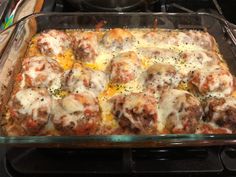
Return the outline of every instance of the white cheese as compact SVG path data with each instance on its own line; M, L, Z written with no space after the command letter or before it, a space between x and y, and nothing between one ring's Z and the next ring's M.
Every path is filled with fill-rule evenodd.
M16 94L16 98L20 103L23 106L19 109L19 113L24 114L33 115L33 119L37 119L38 116L37 115L38 111L37 110L42 107L46 107L47 108L47 112L50 112L50 106L51 102L50 97L42 95L42 94L35 90L31 89L25 89L18 91Z

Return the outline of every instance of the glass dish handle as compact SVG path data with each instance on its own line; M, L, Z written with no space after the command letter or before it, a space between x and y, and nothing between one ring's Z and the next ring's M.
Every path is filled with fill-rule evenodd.
M226 26L225 27L227 33L231 39L233 44L234 44L235 47L236 45L236 25L235 25L231 23L227 22Z

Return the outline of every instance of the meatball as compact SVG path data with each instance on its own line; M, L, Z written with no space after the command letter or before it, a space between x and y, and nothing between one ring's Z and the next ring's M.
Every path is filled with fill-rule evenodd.
M52 101L46 89L37 89L30 88L26 89L22 89L16 92L11 99L9 103L10 116L12 117L14 121L18 122L25 130L29 135L38 133L44 128L48 121L50 116L51 116L51 109Z
M205 94L207 94L217 96L226 96L231 94L233 90L233 77L228 70L224 68L221 66L215 65L217 66L211 66L207 67L203 70L201 69L194 71L191 77L190 82L194 85L196 86L200 93Z
M36 44L38 48L43 55L47 55L47 56L63 54L65 51L71 48L71 39L65 32L57 30L48 30L50 31L40 33L38 37L37 35L37 39Z
M121 50L125 49L130 48L132 44L135 40L134 36L127 30L118 28L114 28L106 32L103 37L102 42L106 48L108 48L112 50L116 50L117 49Z
M214 52L210 52L198 50L194 51L185 51L181 53L181 57L185 62L187 64L192 64L196 65L194 67L198 69L202 69L202 67L215 65L216 64L220 63L221 59L222 60L219 55Z
M174 31L162 30L158 30L156 31L150 31L144 34L143 36L144 40L145 40L149 43L169 45L173 45L177 46L182 45L192 45L200 48L201 49L211 51L215 51L217 50L216 43L214 39L210 34L206 32L193 30L185 31Z
M77 59L87 62L90 61L94 61L99 52L98 49L98 41L97 36L95 32L85 32L81 33L75 33L73 38L72 47L74 52Z
M154 91L167 88L172 88L177 87L179 83L181 80L180 76L177 72L174 66L167 64L165 64L157 63L148 68L147 72L148 74L146 81L147 88Z
M71 94L67 96L60 100L56 100L54 101L53 112L54 112L53 123L55 127L61 134L70 135L82 135L95 134L98 128L100 119L100 113L99 109L98 100L94 97L93 96L86 93L82 94Z
M23 65L23 69L22 73L18 76L18 78L21 83L21 87L49 87L53 85L58 85L59 88L63 71L60 67L58 63L54 60L50 58L40 56L38 57L25 58L22 64Z
M137 55L133 52L126 52L120 54L116 57L112 59L111 64L111 71L110 78L112 82L117 83L126 83L136 78L140 72L141 64L139 60Z
M221 127L228 128L234 131L236 130L236 98L232 97L226 97L224 98L212 98L207 101L207 104L205 108L205 121L214 123Z
M216 42L213 36L211 36L208 32L192 30L190 30L184 33L189 37L188 40L184 40L183 38L182 42L185 43L185 42L189 44L195 45L205 50L210 51L216 51L218 50Z
M190 93L186 91L174 89L169 89L171 90L165 90L161 96L159 104L159 111L161 112L159 121L158 123L159 131L163 131L164 129L171 133L194 133L197 127L198 123L201 118L203 114L202 108L200 103L199 100Z
M143 134L155 133L157 129L156 127L156 123L158 118L157 107L157 101L153 96L145 94L146 93L132 93L128 95L119 95L111 99L112 105L113 103L112 113L119 124L121 128L128 130L135 133L145 133Z
M65 73L65 87L69 90L74 93L81 93L88 92L94 95L94 96L98 96L98 94L105 90L106 86L108 82L108 77L104 72L100 71L93 70L88 68L78 69L80 68L75 68Z

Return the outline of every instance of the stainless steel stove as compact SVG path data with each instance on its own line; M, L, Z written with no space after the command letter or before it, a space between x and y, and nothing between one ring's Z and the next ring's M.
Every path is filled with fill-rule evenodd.
M126 175L135 176L216 176L236 176L236 147L222 146L218 147L203 147L199 148L195 147L138 149L61 149L5 147L0 147L0 177L11 177L42 176L46 177L53 176L93 176L97 175L102 176L122 176ZM178 0L137 0L127 1L121 0L117 6L114 3L119 1L111 0L109 6L101 0L96 2L93 0L81 0L77 1L61 0L46 0L43 5L42 12L95 12L99 11L103 12L107 11L124 12L194 12L192 11L213 13L224 17L232 23L236 24L236 1L232 0Z

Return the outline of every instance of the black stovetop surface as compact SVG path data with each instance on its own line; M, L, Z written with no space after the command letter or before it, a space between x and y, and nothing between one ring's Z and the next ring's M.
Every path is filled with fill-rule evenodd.
M144 149L52 149L32 148L0 147L0 177L32 177L42 176L46 177L53 176L65 176L69 177L78 176L123 176L127 175L134 176L182 176L180 177L191 176L236 176L236 147L212 147L196 148L198 147L172 148ZM142 4L136 7L124 10L120 9L114 11L173 12L181 12L202 11L217 14L224 17L231 22L236 24L236 1L234 0L171 0L157 0L151 4ZM64 0L45 0L42 11L47 12L55 11L58 12L82 12L103 11L100 9L92 9L81 3L77 6L70 5Z
M179 176L184 177L197 176L220 176L236 176L236 147L203 147L199 148L193 147L169 148L147 149L62 149L56 148L52 149L44 148L12 148L1 149L0 160L0 177L19 177L26 177L31 176L38 177L71 176L122 176L126 175L137 176Z
M122 176L126 175L137 176L175 176L188 177L193 176L197 177L204 176L236 176L236 147L205 147L199 148L195 147L167 148L145 149L58 149L36 148L12 148L1 149L1 154L0 171L1 177L18 176L16 177L41 176L47 177L56 176L98 176Z
M232 23L236 24L236 17L235 13L236 5L236 0L150 0L139 0L145 2L140 4L136 7L122 8L117 8L109 9L109 11L126 11L130 12L134 11L141 12L194 12L206 12L218 14L223 15L226 19ZM50 11L59 12L94 12L98 11L102 12L105 10L95 6L91 7L91 5L85 0L78 0L78 5L71 4L66 1L68 0L45 0L45 2L42 11L45 12L52 12ZM145 3L148 1L152 3Z
M169 148L147 149L64 149L32 148L11 148L1 149L0 159L0 177L22 176L25 177L31 176L38 177L71 176L122 176L126 175L139 176L179 176L184 177L197 176L220 176L236 176L236 147L203 147L199 148L193 147Z

